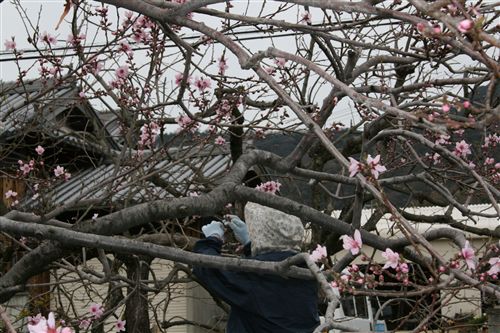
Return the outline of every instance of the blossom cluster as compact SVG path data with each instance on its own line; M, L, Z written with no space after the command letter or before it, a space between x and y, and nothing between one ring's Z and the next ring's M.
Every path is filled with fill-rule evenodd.
M196 121L192 119L188 116L187 115L183 115L176 118L177 125L178 124L179 125L181 130L187 130L191 132L195 132L198 129L199 125Z
M265 192L273 194L277 194L275 193L278 192L281 186L281 183L277 181L269 181L267 182L259 184L261 185L256 186L256 188L258 191Z
M330 283L333 288L337 288L341 291L348 290L354 286L358 286L363 285L371 289L379 284L384 283L384 271L391 276L404 285L410 285L409 276L410 268L408 264L403 261L399 253L387 247L380 255L386 260L383 266L376 264L370 264L365 274L361 273L358 265L353 264L345 270ZM489 256L488 260L481 264L481 269L484 273L476 273L480 264L474 249L467 240L457 257L449 261L448 267L442 266L438 268L439 274L445 273L450 269L459 269L460 265L457 258L461 258L465 263L466 268L476 274L480 281L485 281L488 275L492 280L497 280L500 272L500 256ZM354 255L358 255L362 246L361 234L357 229L352 236L342 235L344 249L348 250ZM314 262L327 263L323 260L327 257L327 248L318 244L317 247L311 252L310 257ZM496 246L492 247L493 252L498 254L499 250ZM367 256L363 255L362 258L363 261L369 260ZM434 277L429 277L429 283L434 281Z
M340 236L343 241L343 248L346 250L350 251L352 255L358 255L362 247L362 242L361 235L359 230L355 230L353 234L353 238L347 235Z
M380 155L375 156L374 158L369 154L365 163L360 162L350 156L349 159L350 163L349 168L349 176L352 177L359 173L367 173L373 177L374 179L378 179L379 175L387 170L385 166L380 163Z
M155 122L151 122L148 124L144 124L141 128L141 132L139 142L140 147L147 147L151 148L151 147L154 143L157 136L160 132L160 126Z
M50 312L47 319L39 314L34 317L29 317L28 324L28 329L29 333L73 333L73 330L69 327L56 327L56 324L54 314Z
M43 172L45 167L43 156L45 152L45 148L39 145L34 149L38 157L37 159L33 158L28 161L18 160L18 176L23 178L33 184L30 188L35 192L32 198L33 200L37 199L39 195L38 191L40 187L40 179L36 176L37 171ZM63 179L67 181L71 178L71 174L62 166L58 165L51 170L55 178L49 180L45 180L46 183L50 183L59 179ZM4 193L6 199L10 200L10 206L14 207L19 204L18 193L11 188Z
M327 257L327 251L326 247L317 244L317 248L310 254L310 258L315 262L318 262L322 260Z

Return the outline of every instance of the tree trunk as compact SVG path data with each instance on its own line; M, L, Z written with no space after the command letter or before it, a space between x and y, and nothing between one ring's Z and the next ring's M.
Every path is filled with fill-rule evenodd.
M140 280L144 280L148 278L149 272L149 266L151 262L151 258L129 256L121 258L125 263L127 270L127 277L132 280L136 281L136 285L128 288L127 293L127 298L125 311L126 327L126 333L151 333L149 318L147 292L142 290L140 287Z

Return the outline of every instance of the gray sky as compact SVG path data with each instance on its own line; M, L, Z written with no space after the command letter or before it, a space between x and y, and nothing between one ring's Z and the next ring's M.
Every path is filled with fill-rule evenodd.
M59 29L55 32L55 27L64 8L65 0L21 0L23 7L35 26L39 18L40 32L46 31L56 36L59 41L57 46L62 47L66 46L66 39L70 31L70 27L68 23L62 23ZM25 27L19 13L13 4L9 0L5 0L0 6L0 60L12 58L12 52L5 52L4 41L14 35L18 50L25 50L24 56L35 55L37 53L30 53L32 46L28 44L26 39L28 35L27 28L32 33L32 27ZM0 61L0 77L2 81L11 81L17 79L18 71L13 61ZM347 100L343 100L339 111L339 115L336 119L344 122L347 126L352 118L351 107L347 104ZM272 44L270 40L259 40L257 41L248 41L245 46L254 51L263 50ZM290 48L290 41L283 38L273 41L275 46L290 52L296 52ZM253 2L249 9L249 15L253 15L257 16L262 1L258 0ZM232 3L236 9L246 9L248 4L248 0L233 0ZM294 18L290 16L291 12L288 12L286 17L277 17L292 22L296 22L301 13L297 9L294 13L298 18ZM231 71L238 70L237 76L241 76L242 74L238 64L230 62L235 60L229 59L230 63L229 76ZM207 19L204 23L212 26L216 26L220 25L220 19L212 20ZM36 78L38 74L37 65L28 73L28 78ZM316 98L316 103L320 105L325 93L320 93ZM35 60L21 61L21 65L25 67L33 63ZM321 15L313 13L313 22L315 17L319 19ZM324 91L329 90L329 87L325 86ZM270 4L278 6L278 2ZM189 32L188 34L192 35L195 33ZM72 15L71 11L68 16Z
M11 58L10 54L5 54L4 41L14 35L18 49L32 49L27 41L27 32L23 23L20 15L13 4L9 0L5 0L0 6L0 59ZM39 12L41 13L39 23L41 31L54 32L55 27L59 18L63 11L65 0L21 0L22 4L25 8L28 15L36 20ZM15 80L17 76L17 69L10 60L7 62L0 62L0 78L5 81ZM58 31L61 39L66 40L69 30L67 25L62 24ZM23 64L28 64L28 61L24 61ZM61 47L64 44L60 43Z

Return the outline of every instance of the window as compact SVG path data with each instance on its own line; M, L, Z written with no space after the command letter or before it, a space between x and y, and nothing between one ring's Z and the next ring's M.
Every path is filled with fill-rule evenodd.
M362 318L368 318L368 312L366 300L366 296L358 296L354 297L351 295L342 296L341 301L342 306L345 316L351 317Z

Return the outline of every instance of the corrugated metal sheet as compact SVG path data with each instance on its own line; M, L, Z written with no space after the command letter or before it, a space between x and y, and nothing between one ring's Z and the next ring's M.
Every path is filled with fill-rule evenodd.
M3 123L0 129L0 135L12 133L23 129L30 125L38 126L38 124L46 124L54 120L56 116L68 106L68 101L71 100L74 102L73 96L75 95L74 88L66 87L52 92L34 104L33 103L25 104L39 93L35 91L27 92L14 92L6 96L2 96L2 100L0 100L0 118ZM37 121L38 120L42 119L45 121Z
M56 206L89 199L107 199L115 204L126 203L138 203L161 198L172 197L172 193L165 189L154 184L149 175L156 174L174 190L182 195L186 195L190 192L199 191L203 192L214 186L217 179L226 173L231 163L231 158L229 153L221 149L211 154L201 155L193 154L186 156L179 161L165 160L153 165L142 163L136 168L128 166L103 165L93 169L85 170L73 175L70 179L55 186L51 192L47 194L45 200ZM38 204L40 199L28 199L19 206L26 208L33 208ZM207 184L207 179L213 182Z
M69 130L61 114L74 107L78 108L93 123L105 130L104 134L112 148L117 148L116 143L111 138L116 135L116 128L112 128L113 133L107 130L103 125L99 116L88 104L82 104L78 96L79 89L74 83L64 84L50 89L51 83L44 84L40 81L27 82L24 86L13 83L0 83L0 136L10 136L29 131L43 131L54 137L61 138L73 145L87 149L98 150L97 146L90 140L85 140L79 137L68 134ZM65 128L67 131L60 130ZM88 133L94 135L97 133Z

